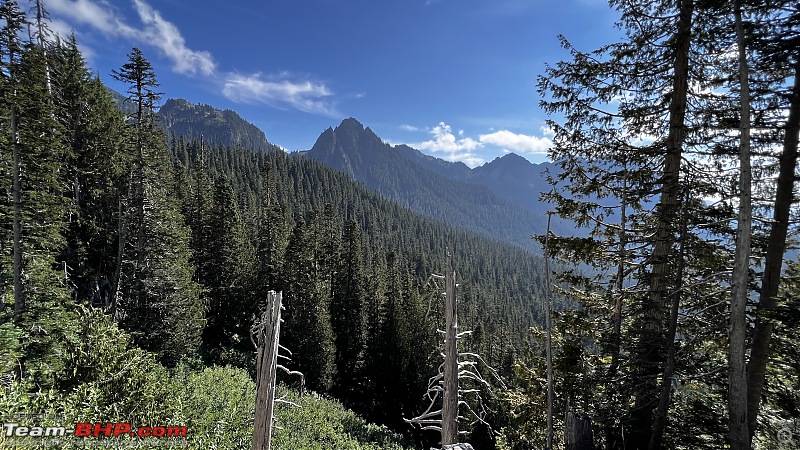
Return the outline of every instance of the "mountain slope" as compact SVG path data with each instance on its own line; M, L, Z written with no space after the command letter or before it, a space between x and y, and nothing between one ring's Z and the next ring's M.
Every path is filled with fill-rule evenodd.
M167 130L167 134L173 133L178 136L183 136L187 139L197 139L201 137L210 144L251 149L258 151L265 151L271 146L262 130L242 118L232 110L220 110L208 105L190 103L182 99L168 99L158 111L162 125Z
M455 180L478 184L488 187L494 193L500 197L532 210L538 214L545 214L550 206L539 201L539 194L550 189L545 176L545 171L557 169L550 163L534 164L519 155L512 153L507 154L481 166L471 169L461 162L449 162L423 153L405 145L399 145L393 148L399 154L411 161L427 169Z
M464 180L470 176L471 169L462 162L452 162L440 159L433 156L423 154L422 152L406 145L401 145L394 147L394 150L406 158L432 171L451 178Z
M455 179L442 173L466 173L458 164L438 162L424 157L426 164L419 164L401 153L414 150L406 147L400 150L385 143L374 133L354 119L345 119L336 129L329 128L322 133L313 147L305 156L315 159L346 173L366 186L411 209L449 224L502 240L531 248L535 246L530 237L533 232L543 232L546 225L546 219L529 209L523 208L497 195L485 186Z
M545 171L555 169L554 165L549 163L533 164L526 159L513 153L509 153L481 166L474 168L466 175L466 180L486 186L497 195L534 211L539 214L545 214L551 205L539 201L539 193L549 191L550 186L547 182Z

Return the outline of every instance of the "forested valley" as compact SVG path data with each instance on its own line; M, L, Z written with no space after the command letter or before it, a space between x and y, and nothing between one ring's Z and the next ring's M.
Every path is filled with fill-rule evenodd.
M550 233L534 236L548 257L417 214L318 161L288 153L258 137L226 146L184 124L183 132L166 133L158 113L162 95L154 69L142 51L134 47L110 76L129 87L116 97L87 65L75 39L53 38L42 15L30 19L15 0L4 0L0 8L0 234L0 410L5 422L33 426L70 426L80 422L186 426L188 448L250 448L255 400L255 350L250 331L265 309L269 291L282 292L285 309L280 343L292 352L289 368L304 373L303 381L280 377L280 396L290 404L277 408L274 448L429 448L438 444L438 433L413 428L405 420L422 412L429 402L423 395L441 362L444 304L431 274L443 273L446 255L452 255L457 275L459 331L473 331L458 342L465 351L481 355L505 383L481 388L481 422L460 421L474 448L737 449L793 448L798 443L800 408L800 263L785 257L795 244L797 225L797 150L800 121L800 9L792 2L610 2L620 15L621 40L586 54L561 37L570 59L546 67L538 86L554 137L549 157L561 170L550 174L551 189L543 194L555 215L577 227L576 235ZM16 441L4 424L0 445L73 448L85 446L86 439ZM593 435L577 444L569 429L575 417L592 424ZM550 331L546 330L548 298L554 301ZM546 332L552 331L552 359L547 359ZM552 391L545 374L552 362Z
M223 146L164 132L156 112L160 97L156 74L142 52L135 48L113 77L130 85L123 108L85 63L74 39L53 42L24 39L25 18L13 2L5 2L3 43L2 262L2 411L10 415L43 414L71 422L179 423L189 428L189 441L194 448L241 448L251 440L255 361L250 331L264 307L268 290L283 292L286 310L281 343L294 353L290 366L306 375L303 389L335 399L369 421L385 425L400 435L377 429L403 445L437 436L421 436L402 421L425 408L422 396L440 361L438 333L443 307L439 292L428 282L431 274L442 271L446 253L452 254L459 277L460 326L475 331L463 344L509 377L529 346L529 327L543 320L542 259L521 248L484 238L414 214L318 162L289 155L275 145L260 149ZM302 448L325 431L299 420L308 435L277 434L279 448ZM495 425L502 419L500 399L490 393L485 397ZM483 428L484 441L491 445L495 436ZM287 387L299 389L297 381L286 378Z

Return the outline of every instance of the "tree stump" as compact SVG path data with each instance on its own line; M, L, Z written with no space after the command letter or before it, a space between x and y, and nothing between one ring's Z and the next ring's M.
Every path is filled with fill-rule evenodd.
M593 439L593 434L591 418L585 415L579 414L572 411L567 411L565 421L565 450L594 450Z

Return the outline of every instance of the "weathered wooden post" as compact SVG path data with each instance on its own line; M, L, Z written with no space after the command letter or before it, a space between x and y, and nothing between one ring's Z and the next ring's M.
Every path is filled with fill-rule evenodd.
M480 362L503 387L505 387L495 370L489 366L478 354L470 352L459 352L457 346L458 339L471 333L471 330L458 333L455 272L452 266L452 257L448 252L446 260L446 276L432 275L431 279L435 281L445 279L445 330L437 330L445 336L444 364L440 365L438 373L429 380L427 396L431 403L424 413L412 419L404 419L408 423L420 425L423 430L435 430L440 432L442 449L447 450L472 450L472 445L465 443L459 443L459 435L467 433L458 430L459 406L463 406L466 412L476 419L473 424L479 422L488 425L483 419L483 409L476 413L463 398L468 395L474 395L480 401L479 390L473 388L461 390L459 384L459 378L463 377L486 388L491 388L490 384L477 369ZM442 409L433 410L441 395Z
M459 400L458 395L459 389L458 374L459 370L457 344L457 313L455 289L455 273L452 267L452 257L448 252L446 265L445 284L445 347L442 420L441 442L443 446L458 443L458 408Z
M587 416L578 414L568 409L565 419L565 430L564 434L565 442L565 450L594 450L592 424L591 419Z
M267 309L263 314L261 323L251 330L251 337L256 336L255 342L257 349L256 364L257 368L255 417L254 426L253 450L270 450L271 436L275 398L276 376L280 329L282 301L282 293L270 291Z

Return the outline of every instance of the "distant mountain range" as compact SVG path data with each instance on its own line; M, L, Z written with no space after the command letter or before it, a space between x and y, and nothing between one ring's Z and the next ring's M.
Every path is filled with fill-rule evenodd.
M556 170L552 163L533 164L526 159L514 153L509 153L481 166L472 169L460 162L450 162L427 155L406 145L393 146L395 151L410 160L429 170L456 180L483 185L487 187L498 196L540 213L546 213L548 206L539 201L539 193L551 189L544 174L548 170Z
M157 112L161 118L161 123L169 133L173 133L177 136L183 136L189 139L203 139L212 144L264 151L269 150L271 146L264 132L254 125L241 118L237 113L231 110L220 110L208 105L200 104L193 104L183 99L168 99Z
M453 163L429 156L405 145L392 146L382 141L370 128L366 128L354 118L348 118L334 129L330 128L322 133L311 150L300 154L320 161L349 175L374 190L416 211L450 224L506 241L527 246L539 247L531 241L531 234L544 234L548 205L539 202L539 193L550 187L542 174L553 165L547 164L535 165L515 154L508 154L473 170L459 162Z
M533 164L521 156L510 153L473 169L460 162L450 162L424 154L406 145L391 146L355 119L348 118L335 128L330 128L322 132L311 150L294 153L299 157L312 158L347 174L367 187L413 210L448 224L531 249L538 249L539 245L530 238L534 234L545 234L549 205L539 201L540 192L550 189L543 173L556 168L551 163ZM264 151L277 148L268 141L264 132L231 110L220 110L208 105L194 104L182 99L168 99L159 110L160 122L169 135L183 136L188 139L204 139L210 144ZM559 222L553 222L553 232L562 233L569 230ZM114 93L122 110L127 110L124 96Z
M209 144L243 148L259 151L266 151L272 148L264 132L254 125L245 120L235 112L231 110L220 110L209 105L201 104L193 104L183 99L173 99L169 98L158 110L161 125L165 128L167 135L183 136L188 140L203 138ZM121 93L110 90L120 109L127 114L133 114L136 110L134 104Z

